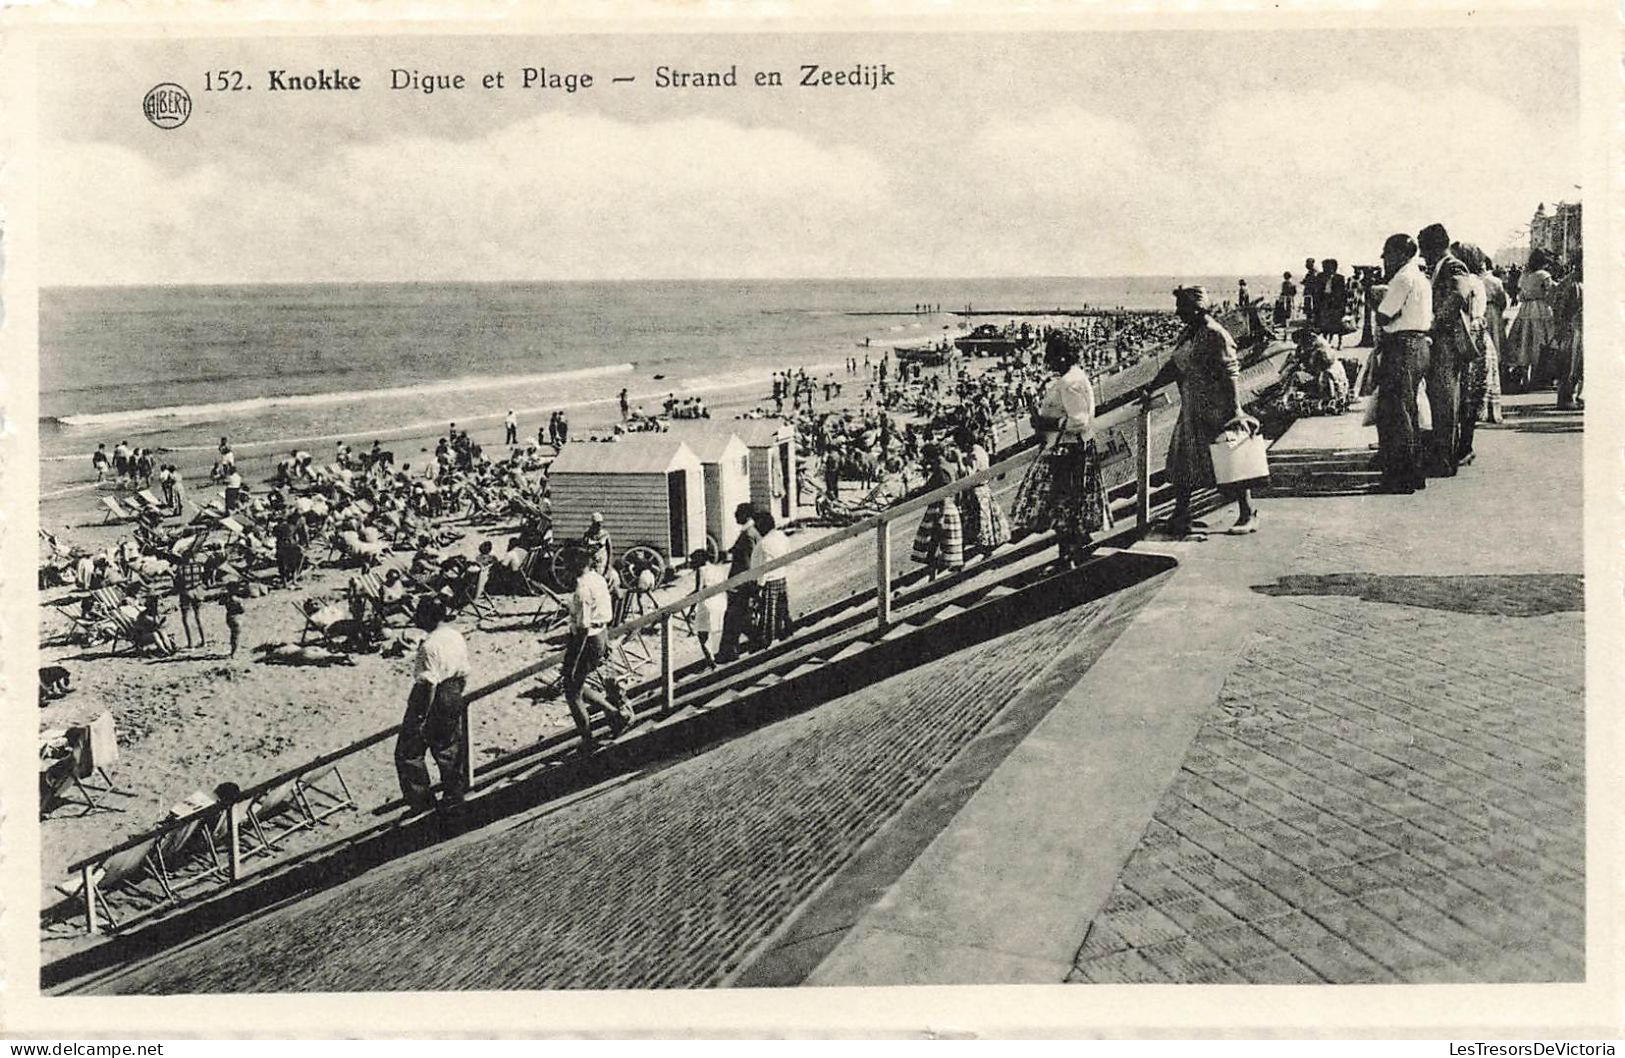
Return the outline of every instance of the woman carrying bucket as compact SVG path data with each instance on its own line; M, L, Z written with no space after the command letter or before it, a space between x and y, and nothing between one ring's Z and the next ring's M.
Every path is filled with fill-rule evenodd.
M1260 519L1252 504L1248 479L1232 480L1227 465L1224 484L1216 474L1214 460L1236 446L1220 447L1223 441L1236 440L1243 445L1255 437L1259 423L1242 411L1239 385L1239 363L1233 338L1224 327L1211 317L1205 288L1190 285L1174 290L1176 313L1185 325L1167 361L1142 393L1142 401L1149 407L1153 394L1168 383L1177 381L1181 403L1167 457L1166 472L1175 489L1175 507L1169 527L1181 536L1201 532L1207 525L1192 519L1191 498L1197 488L1217 487L1226 500L1238 502L1239 516L1231 534L1256 533Z

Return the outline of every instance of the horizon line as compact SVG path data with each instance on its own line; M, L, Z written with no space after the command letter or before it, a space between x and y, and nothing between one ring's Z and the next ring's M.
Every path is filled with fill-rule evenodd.
M95 283L39 283L38 290L142 288L217 288L271 286L342 286L566 284L617 283L759 283L901 281L948 282L999 280L1004 281L1071 281L1113 279L1149 279L1176 278L1182 275L1207 277L1235 274L1244 279L1251 273L1185 270L1187 271L1102 273L1090 275L1003 274L936 276L884 275L839 276L618 277L589 277L526 279L363 279L245 280L229 282L117 282ZM1255 275L1274 275L1277 269L1270 269Z

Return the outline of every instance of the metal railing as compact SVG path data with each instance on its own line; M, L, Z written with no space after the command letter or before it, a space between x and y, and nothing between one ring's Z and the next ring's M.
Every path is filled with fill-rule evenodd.
M892 627L894 574L891 528L896 521L935 503L987 484L1028 466L1042 451L1034 445L986 469L909 499L779 557L608 629L608 635L618 640L659 625L660 673L657 683L662 711L674 709L678 690L672 622L702 601L760 581L767 575L870 533L874 535L874 620L879 631ZM87 931L97 933L97 869L112 856L192 824L213 831L223 813L226 849L224 883L233 886L245 877L242 848L242 819L264 795L397 736L403 728L399 723L282 772L205 807L166 820L145 831L69 865L67 871L80 873ZM1108 428L1135 417L1135 525L1141 531L1149 525L1151 510L1150 409L1138 403L1112 402L1117 406L1095 418L1095 429ZM472 704L561 664L565 651L553 650L535 662L465 693L465 703ZM474 779L469 727L465 720L462 760L469 785ZM573 735L561 735L532 746L529 752L569 740ZM1157 394L1158 407L1168 404L1163 394Z

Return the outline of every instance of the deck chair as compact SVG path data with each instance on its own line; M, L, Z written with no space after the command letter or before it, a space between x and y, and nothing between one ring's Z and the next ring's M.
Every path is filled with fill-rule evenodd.
M47 818L58 806L68 802L70 790L76 790L86 805L80 815L87 815L96 810L123 811L118 808L100 804L83 782L94 773L89 744L88 728L78 727L67 730L68 754L54 760L40 772L40 819Z
M296 788L303 812L313 825L320 825L330 817L340 812L358 809L358 804L351 793L336 763L319 768L296 779Z
M410 614L414 608L410 593L403 593L398 599L385 599L385 577L377 567L359 573L354 577L356 590L371 602L377 610L381 621L398 614Z
M126 599L121 586L115 585L93 590L88 596L92 600L91 612L87 615L81 612L83 601L87 596L71 597L51 604L70 622L71 630L68 635L90 643L98 635L112 631L110 617Z
M247 819L258 846L249 851L249 855L269 855L280 850L278 843L292 834L315 825L315 821L306 813L301 794L300 779L296 777L279 784L253 800L247 807Z
M115 584L92 590L89 594L93 601L93 608L104 614L115 612L127 601L128 595L123 584Z
M227 811L222 810L209 825L205 832L213 865L212 872L223 876L230 870L224 858L229 854L230 828ZM255 839L249 817L250 804L245 801L237 801L231 807L229 815L236 817L239 840L239 854L251 855L255 848Z
M146 510L161 514L167 513L169 508L165 505L148 489L138 490L133 495L133 500Z
M166 657L175 655L178 650L173 641L162 629L148 629L140 626L137 619L130 616L122 607L109 614L107 619L114 653L118 653L118 643L128 641L132 653L139 652L150 645L159 656Z
M545 636L569 621L569 611L566 600L545 583L543 569L552 557L551 553L541 547L531 549L518 573L519 579L532 594L538 598L538 606L531 620L540 626Z
M136 520L135 514L126 509L115 497L101 497L100 502L105 511L103 524L116 524L116 523Z
M94 887L97 907L106 917L109 927L116 930L120 924L108 898L115 892L134 897L143 902L147 910L172 898L152 860L160 837L154 836L132 847L109 855L91 871L90 884ZM76 877L68 882L56 884L56 890L71 899L83 898L83 877ZM155 894L141 884L149 880L156 881L161 891Z
M119 750L116 734L116 721L112 712L104 711L92 720L88 726L88 744L89 754L86 777L93 771L100 776L106 787L105 792L119 792L111 777L109 770L119 762Z
M495 605L486 593L490 569L490 565L480 565L468 572L464 577L454 600L454 605L459 609L465 609L475 616L476 627L482 627L485 617L498 617Z
M307 645L309 634L314 630L318 636L317 642L324 642L330 639L341 626L353 618L346 600L324 597L314 597L321 605L309 610L299 603L291 604L305 618L299 641L301 645Z
M200 814L167 830L160 835L154 849L154 862L161 886L172 896L185 885L202 879L218 861L208 835L204 814ZM199 791L173 806L170 813L177 818L193 815L215 804L214 798ZM206 858L209 866L203 865ZM201 873L195 868L203 868Z

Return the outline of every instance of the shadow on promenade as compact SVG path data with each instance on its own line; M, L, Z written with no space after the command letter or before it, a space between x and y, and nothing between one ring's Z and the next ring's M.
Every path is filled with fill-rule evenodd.
M1274 584L1254 585L1252 591L1269 596L1349 596L1369 602L1390 603L1480 615L1529 617L1584 610L1584 580L1580 574L1558 573L1459 575L1448 576L1390 575L1350 572L1344 573L1283 575Z

